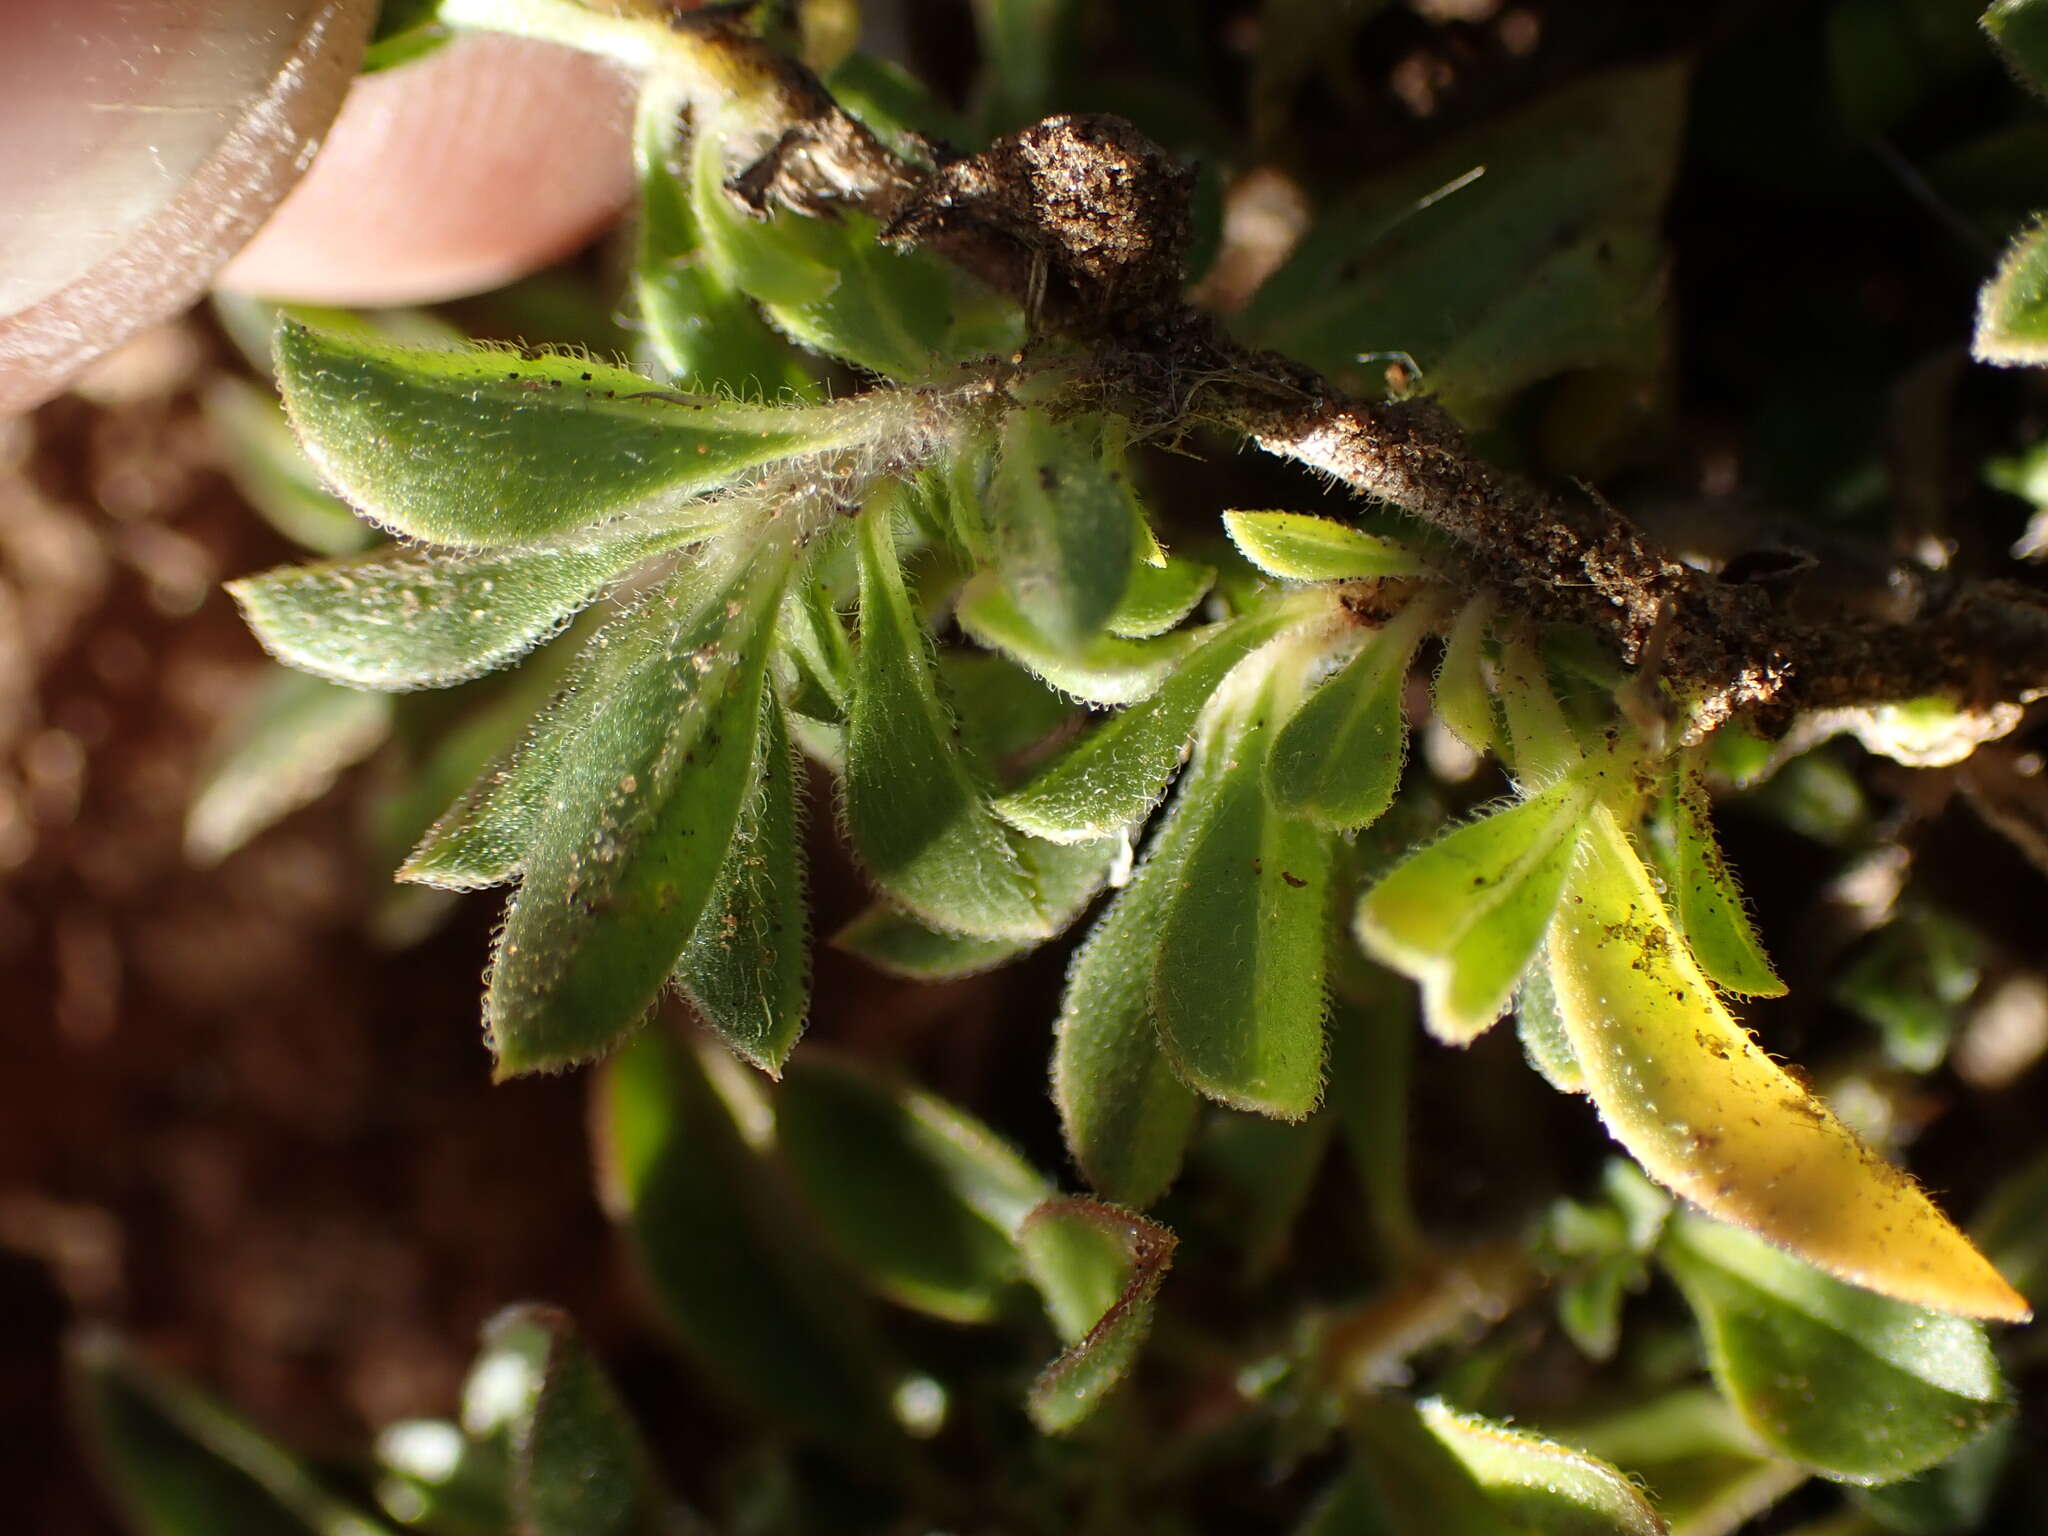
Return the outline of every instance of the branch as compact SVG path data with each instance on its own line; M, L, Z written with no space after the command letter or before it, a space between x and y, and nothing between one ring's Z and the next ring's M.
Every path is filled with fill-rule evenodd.
M1790 618L1765 585L1725 579L1680 563L1591 491L1568 500L1475 458L1451 416L1427 398L1372 403L1346 396L1322 376L1285 358L1244 347L1182 298L1191 176L1124 120L1090 115L1052 117L963 158L922 143L899 155L839 106L811 74L721 18L698 13L674 23L762 88L785 125L771 147L728 184L757 213L780 207L815 217L855 209L881 221L886 243L930 249L1023 305L1037 335L1063 337L1086 348L1106 404L1137 420L1166 426L1204 418L1246 435L1271 454L1319 470L1361 495L1399 505L1460 544L1471 584L1528 619L1585 624L1608 636L1626 665L1655 665L1683 703L1682 737L1693 740L1738 715L1775 733L1798 712L1941 695L1972 711L2048 691L2048 595L2008 582L1965 583L1906 620L1841 611Z

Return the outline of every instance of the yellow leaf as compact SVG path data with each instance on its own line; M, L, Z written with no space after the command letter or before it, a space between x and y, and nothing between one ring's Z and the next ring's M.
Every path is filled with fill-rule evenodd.
M2029 1306L1903 1172L1868 1149L1819 1101L1773 1062L1726 1010L1688 951L1613 812L1596 810L1549 938L1549 961L1560 1012L1592 1097L1610 1131L1653 1177L1719 1218L1743 1226L1841 1279L1899 1299L1965 1315L2025 1322Z

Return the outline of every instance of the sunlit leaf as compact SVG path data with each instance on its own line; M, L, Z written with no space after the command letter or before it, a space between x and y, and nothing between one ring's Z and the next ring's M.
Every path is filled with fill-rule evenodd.
M1034 1423L1045 1433L1060 1433L1079 1425L1128 1373L1150 1329L1155 1296L1171 1260L1176 1238L1166 1228L1126 1211L1081 1199L1057 1198L1038 1206L1025 1220L1017 1238L1027 1271L1045 1299L1047 1311L1067 1349L1044 1370L1032 1387L1027 1404Z
M1271 748L1266 781L1275 806L1285 814L1304 816L1322 826L1349 831L1373 822L1391 805L1406 758L1407 731L1402 712L1402 698L1410 663L1435 610L1428 603L1412 602L1376 634L1367 637L1360 653L1319 686L1282 726Z
M1696 774L1680 772L1666 801L1666 814L1673 839L1671 881L1678 921L1695 960L1708 978L1726 990L1740 995L1779 996L1787 990L1772 968L1748 915L1747 905L1724 860L1713 831L1707 790Z
M1686 949L1641 861L1610 812L1596 807L1549 939L1549 965L1560 1013L1587 1087L1610 1131L1653 1178L1725 1220L1750 1228L1838 1277L1902 1300L1976 1316L2025 1319L2027 1305L1903 1173L1862 1145L1828 1109L1778 1067L1730 1016Z
M1142 559L1136 562L1121 602L1105 624L1111 634L1127 639L1145 639L1164 634L1180 624L1207 595L1217 575L1214 567L1180 559L1168 559L1158 566Z
M389 699L296 674L280 673L270 677L234 723L198 788L185 817L185 844L188 854L199 863L218 862L289 813L322 797L342 770L366 758L384 742L390 730L391 708Z
M503 1422L512 1459L512 1505L520 1529L535 1536L655 1536L667 1528L668 1499L656 1480L647 1452L615 1391L563 1313L554 1308L528 1304L502 1311L486 1325L477 1371L505 1379L509 1410Z
M1981 23L2016 74L2038 94L2048 94L2048 7L2039 0L1994 0L1981 16Z
M724 1390L759 1410L831 1443L886 1455L894 1437L885 1393L892 1373L855 1293L830 1270L821 1275L818 1253L803 1244L786 1208L760 1199L761 1171L691 1053L658 1031L647 1031L609 1060L599 1080L594 1128L601 1194L608 1212L626 1227L661 1312L705 1370Z
M276 339L279 381L301 441L326 478L371 520L399 534L442 544L487 547L549 540L603 521L677 506L775 460L852 446L891 430L903 406L881 400L829 406L775 408L704 396L672 395L638 374L590 359L483 347L426 351L286 324Z
M971 580L961 594L957 615L961 626L976 642L1003 653L1062 693L1085 702L1104 706L1129 705L1150 696L1184 659L1193 641L1193 632L1133 641L1103 633L1075 647L1054 643L1038 631L991 572Z
M1408 857L1369 891L1358 908L1355 931L1366 952L1423 984L1426 1024L1447 1043L1464 1044L1489 1027L1510 1004L1516 984L1536 955L1564 887L1592 798L1585 775L1565 777L1536 795L1450 831Z
M745 803L716 888L675 968L673 981L708 1025L738 1054L772 1076L778 1074L804 1028L809 1004L808 921L799 819L790 747L780 706L771 701L767 706L758 785Z
M609 631L603 661L585 687L598 699L563 756L496 945L486 1007L488 1033L500 1076L566 1065L601 1053L637 1024L654 1001L715 894L743 807L756 786L768 627L780 602L792 552L779 534L719 554L740 567L719 581L698 577L659 589Z
M1202 707L1221 682L1244 658L1301 616L1281 608L1269 608L1212 631L1151 697L1102 723L1027 784L996 802L999 816L1031 834L1062 843L1117 834L1146 815L1164 791L1182 760Z
M859 531L862 631L848 722L845 819L850 839L869 874L888 897L925 923L978 938L1042 939L1051 931L1013 833L991 814L985 790L963 757L950 718L937 694L926 639L911 608L894 548L889 503L884 499L862 514Z
M1327 1493L1295 1536L1383 1536L1387 1533L1427 1533L1431 1536L1527 1536L1524 1528L1509 1520L1481 1487L1471 1471L1423 1424L1413 1403L1390 1396L1360 1398L1347 1413L1352 1462L1346 1473Z
M1002 585L1028 623L1057 646L1071 650L1096 640L1124 597L1134 567L1132 510L1121 456L1107 440L1103 418L1057 419L1043 407L1023 406L1004 416L994 477L989 490L990 512Z
M1667 1528L1637 1488L1616 1469L1591 1456L1528 1433L1451 1409L1437 1400L1420 1404L1421 1420L1471 1474L1505 1517L1542 1536L1661 1536Z
M959 1111L915 1090L890 1088L852 1067L807 1054L793 1065L776 1100L778 1141L799 1186L827 1234L880 1295L955 1323L991 1320L1022 1273L1012 1238L1030 1211L1053 1193L1051 1186L987 1129Z
M1245 557L1268 574L1290 580L1321 581L1407 576L1421 574L1427 568L1418 552L1403 545L1328 518L1281 511L1225 511L1223 520L1226 531Z
M1278 811L1265 793L1264 770L1285 705L1280 672L1233 686L1241 696L1219 699L1198 740L1196 753L1227 762L1162 915L1152 999L1163 1047L1187 1085L1226 1104L1293 1121L1307 1116L1321 1099L1324 1063L1325 957L1331 842L1328 832Z
M1434 684L1433 694L1436 717L1469 748L1481 754L1492 750L1498 737L1494 703L1483 672L1485 642L1493 615L1493 603L1482 596L1466 603L1453 623Z
M389 1536L391 1528L331 1494L297 1459L236 1416L195 1392L144 1367L112 1336L92 1333L73 1343L70 1362L72 1395L92 1449L134 1530L154 1536L370 1536Z
M389 550L314 565L287 567L228 584L254 634L277 659L317 676L359 688L403 689L447 686L487 673L548 639L615 580L649 557L696 537L690 529L503 551L468 553L415 549Z
M1893 1482L1944 1460L2010 1410L1983 1327L1845 1284L1741 1231L1693 1214L1675 1220L1662 1255L1700 1319L1717 1383L1749 1427L1772 1448L1844 1482Z
M457 1423L443 1419L402 1419L382 1426L373 1445L379 1470L377 1497L386 1511L406 1526L448 1536L494 1536L511 1526L511 1471L508 1449L500 1437L472 1438Z
M2048 225L2037 220L2016 238L2000 260L1996 274L1981 288L1972 349L1977 360L2004 366L2048 364Z
M1584 1092L1584 1076L1561 1018L1547 965L1535 965L1525 974L1515 1000L1517 1031L1526 1059L1551 1086L1563 1094Z
M1570 771L1582 758L1582 750L1570 718L1560 701L1548 666L1531 632L1525 630L1502 637L1496 671L1495 690L1506 735L1500 746L1520 784L1526 787L1546 785Z

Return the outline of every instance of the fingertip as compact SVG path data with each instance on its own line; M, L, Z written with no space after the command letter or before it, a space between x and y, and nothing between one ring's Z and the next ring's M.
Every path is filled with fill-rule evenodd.
M499 285L576 249L612 219L633 191L630 83L600 59L557 45L491 35L471 35L404 67L357 79L325 145L305 178L219 278L219 286L302 302L373 306L437 301Z

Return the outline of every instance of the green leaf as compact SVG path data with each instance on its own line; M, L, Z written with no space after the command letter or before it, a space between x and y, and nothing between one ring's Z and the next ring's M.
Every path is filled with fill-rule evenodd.
M997 464L988 497L1002 586L1026 620L1056 646L1072 651L1097 639L1122 600L1133 570L1133 517L1122 457L1107 440L1108 424L1100 417L1057 419L1045 408L1026 406L1010 410L1003 419Z
M653 1536L667 1528L668 1499L655 1478L646 1449L612 1386L577 1335L565 1312L527 1303L502 1311L485 1326L476 1380L488 1376L507 1399L502 1427L508 1439L512 1465L512 1501L518 1528L535 1536Z
M1259 680L1255 697L1219 698L1195 751L1228 762L1186 856L1177 889L1164 909L1152 996L1163 1048L1188 1086L1225 1104L1288 1120L1304 1119L1321 1099L1324 1060L1325 970L1331 848L1329 833L1275 810L1264 789L1265 765L1285 702L1277 672Z
M1077 1198L1055 1198L1037 1207L1024 1221L1017 1238L1028 1273L1045 1300L1047 1312L1068 1348L1040 1374L1026 1403L1034 1423L1047 1434L1066 1433L1087 1418L1129 1371L1150 1329L1155 1297L1172 1257L1176 1239L1168 1229L1124 1210Z
M1981 289L1971 352L1979 361L2004 366L2048 364L2048 223L2038 218L2014 240L2001 259L1995 276Z
M133 1529L154 1536L389 1536L391 1528L332 1495L290 1454L215 1403L141 1365L113 1336L92 1332L72 1343L69 1365L71 1395L95 1455Z
M591 645L579 659L577 676L530 727L524 740L485 770L432 825L397 873L397 880L457 891L481 889L517 878L537 833L563 763L604 706L604 689L590 686L601 668L612 636L606 631L605 646Z
M1730 1015L1687 951L1636 852L1610 810L1595 807L1548 940L1549 967L1561 1016L1587 1089L1610 1131L1651 1177L1723 1220L1734 1221L1848 1281L1902 1300L1970 1315L2025 1320L2028 1306L1904 1174L1872 1153L1823 1105L1772 1061Z
M974 0L973 8L983 67L978 89L982 97L980 117L983 128L997 132L1019 127L1038 119L1054 105L1052 98L1061 48L1071 31L1076 8L1071 0Z
M732 483L766 463L860 445L892 431L904 406L887 400L784 409L666 392L638 374L590 359L477 346L447 350L417 350L362 336L321 333L287 322L276 341L280 385L300 440L327 479L371 520L398 534L441 544L482 547L547 541L610 519L675 509L691 496Z
M781 707L771 697L767 702L758 784L744 805L717 886L675 968L673 980L703 1020L739 1056L772 1076L778 1076L804 1027L809 1006L808 913L792 755Z
M380 1505L405 1526L444 1536L498 1536L512 1525L509 1454L501 1437L473 1439L456 1423L441 1419L406 1419L384 1425L375 1436L374 1451L379 1471L377 1490Z
M636 116L635 160L640 186L640 214L632 277L634 294L651 351L670 380L689 388L709 390L722 386L747 397L766 398L806 383L804 374L754 306L722 277L703 256L697 221L690 200L688 153L676 136L681 104L651 81L642 86Z
M701 100L690 152L690 199L708 269L721 284L758 299L776 326L801 344L898 380L923 378L942 360L947 347L954 278L947 267L925 252L899 253L876 244L877 224L858 212L843 211L837 219L806 218L784 209L763 220L742 209L726 187L728 132L719 113L703 111Z
M1628 1477L1594 1457L1522 1431L1457 1411L1434 1399L1419 1405L1422 1422L1471 1474L1505 1518L1541 1536L1664 1536L1666 1526Z
M1625 1403L1596 1420L1573 1425L1573 1440L1644 1481L1656 1509L1680 1536L1735 1532L1810 1479L1807 1469L1766 1453L1719 1393L1707 1385L1685 1387Z
M1225 529L1242 554L1257 567L1271 575L1289 580L1327 581L1420 575L1427 569L1419 551L1324 517L1280 511L1230 511L1223 514Z
M645 560L698 536L687 529L485 553L393 549L307 566L287 567L227 584L259 641L278 659L310 674L354 687L393 690L445 687L489 672L548 639L609 585Z
M1377 820L1392 803L1406 758L1407 734L1401 702L1413 654L1435 616L1434 604L1414 600L1376 634L1367 636L1360 652L1327 681L1321 684L1281 727L1273 743L1267 769L1267 786L1276 809L1336 830L1351 831Z
M188 855L199 864L217 863L284 816L324 796L342 770L370 756L386 739L391 729L390 700L295 674L279 673L267 679L222 741L187 811L183 838Z
M495 948L486 1009L487 1030L500 1077L565 1065L599 1055L639 1022L660 991L715 894L744 804L756 785L767 639L792 557L782 534L713 551L715 576L694 572L659 589L607 633L604 660L585 688L596 700L575 739L563 742L561 763Z
M1573 1094L1586 1091L1584 1075L1561 1016L1547 966L1536 965L1527 972L1515 997L1517 1032L1527 1061L1553 1088L1562 1093Z
M1867 1484L1896 1481L1945 1460L2010 1409L1982 1326L1846 1285L1732 1227L1687 1213L1673 1221L1661 1256L1701 1321L1716 1382L1752 1431L1774 1449L1839 1480Z
M1782 996L1787 989L1773 970L1752 925L1744 899L1724 861L1714 835L1707 789L1697 774L1680 769L1666 798L1666 815L1673 838L1672 885L1680 928L1696 961L1711 980L1731 993L1755 996Z
M1203 705L1236 665L1302 615L1276 605L1212 630L1154 695L1103 723L1024 786L996 802L996 811L1007 821L1033 835L1058 842L1076 842L1118 834L1144 817L1158 800L1180 764Z
M991 814L985 793L954 739L954 727L936 692L925 637L911 609L894 548L890 504L884 497L860 517L861 638L848 721L845 817L850 840L869 874L888 897L927 924L978 938L1043 939L1051 930L1012 832Z
M1163 635L1180 624L1207 595L1216 578L1215 567L1170 557L1157 566L1142 558L1136 561L1122 600L1105 624L1111 634L1127 639L1145 639Z
M1489 1027L1509 1005L1515 986L1535 956L1559 900L1592 800L1587 775L1573 775L1526 799L1450 831L1408 857L1368 892L1358 907L1355 933L1368 954L1422 983L1427 1027L1446 1043L1465 1044Z
M1493 750L1499 738L1494 703L1484 675L1484 648L1494 611L1492 600L1482 596L1471 600L1461 608L1446 641L1433 692L1436 717L1472 751L1483 754Z
M1051 1084L1068 1150L1090 1185L1106 1198L1140 1210L1158 1199L1177 1176L1200 1102L1181 1081L1160 1047L1151 996L1164 915L1181 883L1187 853L1210 817L1224 765L1213 753L1198 758L1183 777L1175 801L1160 821L1144 861L1081 946L1069 970L1056 1028Z
M1141 641L1101 634L1077 646L1057 645L1038 630L990 571L973 578L962 592L957 611L959 624L976 642L1006 655L1059 692L1092 704L1107 706L1130 705L1151 696L1187 655L1194 640L1193 631Z
M1037 947L1038 941L975 938L932 929L882 903L875 903L832 937L832 945L887 973L921 981L952 980L981 973L1004 965ZM1097 842L1068 845L1052 844L1034 839L1022 844L1023 855L1035 874L1053 931L1064 931L1101 889L1124 846L1122 838L1106 838Z
M1353 1453L1352 1466L1324 1498L1298 1536L1410 1536L1528 1536L1525 1528L1511 1521L1495 1505L1469 1469L1423 1423L1414 1404L1391 1396L1366 1396L1350 1405L1347 1415Z
M765 1198L764 1170L744 1145L727 1107L707 1081L696 1057L659 1031L646 1031L609 1060L598 1082L594 1128L601 1197L608 1213L626 1227L661 1310L691 1354L726 1392L775 1418L835 1445L889 1457L896 1439L885 1397L892 1374L858 1295L805 1243L791 1208Z
M2048 94L2048 5L2041 0L1995 0L1981 16L1981 24L2016 75L2037 94Z
M1519 110L1503 114L1382 176L1319 218L1313 231L1257 294L1240 320L1247 339L1304 361L1356 394L1372 388L1374 378L1358 354L1399 346L1418 362L1429 386L1455 414L1472 421L1490 418L1507 398L1534 382L1565 371L1603 367L1644 369L1659 353L1666 260L1657 229L1678 161L1687 97L1682 67L1660 64L1583 79ZM1462 185L1477 166L1486 174Z
M1495 684L1506 736L1500 744L1519 784L1525 788L1546 785L1570 771L1583 758L1579 741L1559 700L1548 666L1530 631L1525 628L1501 639Z
M1012 1239L1029 1212L1053 1193L1049 1184L985 1127L959 1111L917 1090L885 1087L849 1064L825 1061L809 1051L790 1071L776 1099L778 1142L805 1200L834 1244L878 1293L901 1304L959 1324L993 1319L1022 1273Z

